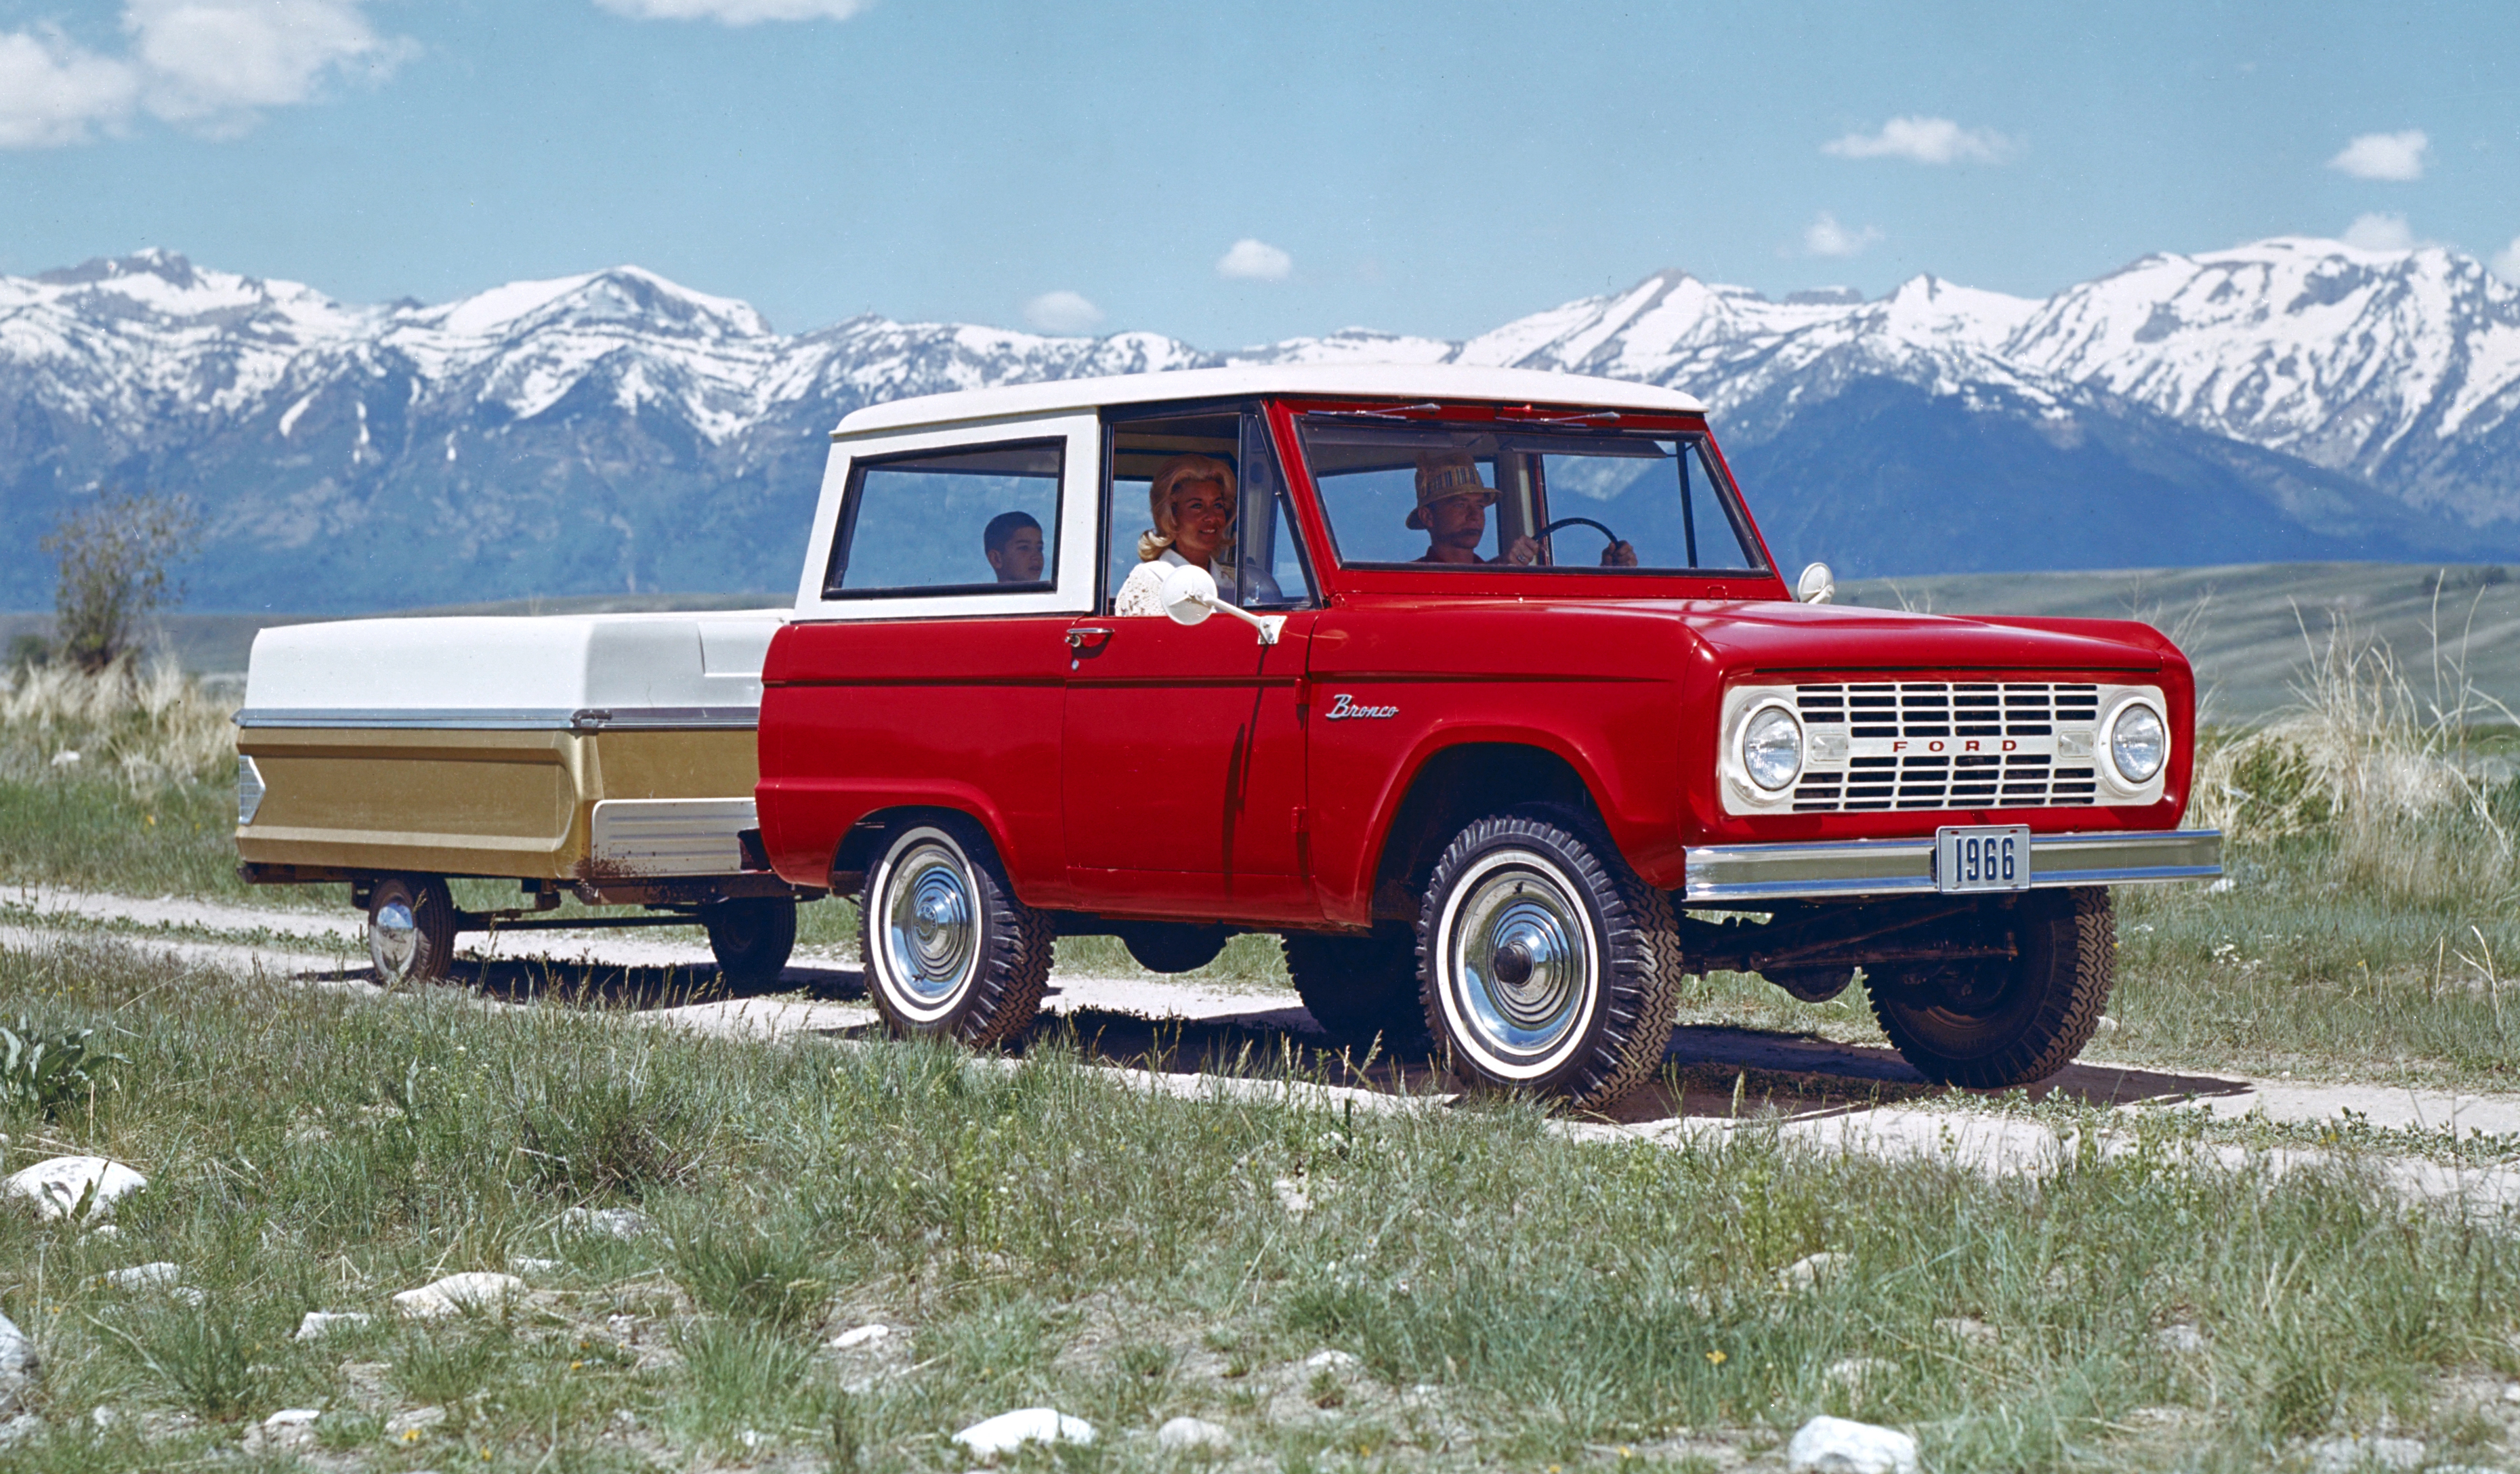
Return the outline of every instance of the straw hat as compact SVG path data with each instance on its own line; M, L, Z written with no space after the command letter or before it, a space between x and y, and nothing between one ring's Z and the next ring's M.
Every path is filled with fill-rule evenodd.
M1453 497L1477 496L1482 507L1495 505L1497 493L1482 482L1474 458L1466 451L1434 452L1419 459L1416 474L1417 507L1407 517L1406 526L1422 531L1427 527L1424 509L1433 502Z

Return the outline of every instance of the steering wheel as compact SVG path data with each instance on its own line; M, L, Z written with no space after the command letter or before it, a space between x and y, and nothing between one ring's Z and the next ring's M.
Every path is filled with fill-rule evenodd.
M1539 530L1539 536L1545 538L1567 526L1579 524L1589 526L1603 535L1609 546L1615 547L1623 541L1603 523L1589 517L1581 516L1565 516L1553 520Z

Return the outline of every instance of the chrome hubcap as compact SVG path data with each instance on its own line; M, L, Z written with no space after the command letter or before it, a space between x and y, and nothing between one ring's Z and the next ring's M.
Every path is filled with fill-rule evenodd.
M1552 1054L1579 1028L1587 1013L1596 963L1581 904L1549 872L1524 858L1508 854L1492 858L1487 873L1474 877L1458 907L1450 935L1451 967L1464 1018L1485 1048L1505 1057L1528 1059Z
M371 932L372 957L381 972L399 978L409 972L419 946L418 930L411 906L396 899L379 908L372 917Z
M882 934L891 975L919 1004L935 1005L952 1001L967 984L975 967L979 947L976 901L962 858L943 844L931 842L917 845L897 863Z

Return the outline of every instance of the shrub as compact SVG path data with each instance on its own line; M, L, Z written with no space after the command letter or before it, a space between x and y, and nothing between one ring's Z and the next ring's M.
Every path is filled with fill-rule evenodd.
M40 1031L22 1014L12 1026L0 1026L0 1101L40 1110L47 1118L58 1118L64 1109L81 1099L100 1083L92 1072L125 1060L89 1048L92 1029Z
M127 492L106 495L81 510L65 514L40 546L59 559L55 655L90 673L103 670L127 654L135 626L162 603L180 598L180 585L171 582L171 566L193 551L200 521L185 498Z

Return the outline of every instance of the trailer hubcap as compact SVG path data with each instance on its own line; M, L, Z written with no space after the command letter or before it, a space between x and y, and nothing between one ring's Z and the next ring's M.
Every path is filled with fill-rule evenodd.
M894 974L903 986L923 1002L934 1003L949 999L968 982L979 950L971 882L960 856L940 844L922 844L901 860L886 921L885 940Z
M373 959L381 970L395 977L408 974L419 944L416 920L409 905L395 899L377 909L372 918L371 935Z

